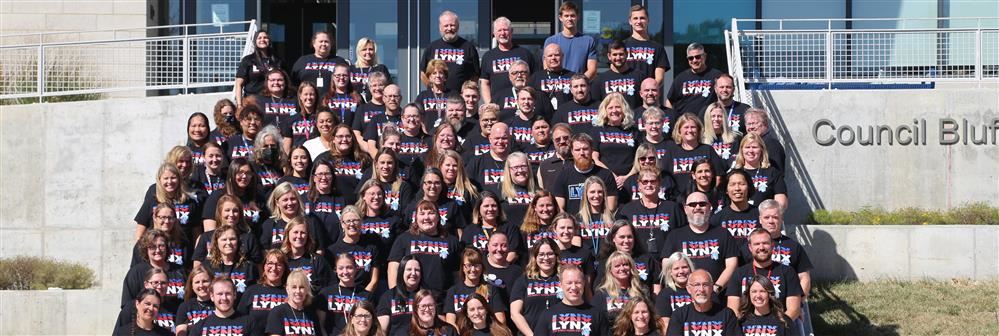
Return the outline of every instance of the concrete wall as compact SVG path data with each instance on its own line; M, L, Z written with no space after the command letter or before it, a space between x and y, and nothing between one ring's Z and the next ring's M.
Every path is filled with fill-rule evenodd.
M943 225L931 226L909 225L864 226L852 225L799 225L789 229L788 233L804 246L814 267L813 278L819 280L856 280L865 281L885 279L912 280L932 279L943 280L958 278L985 280L999 278L999 226L965 225Z
M142 27L146 25L145 17L147 1L143 0L48 0L44 1L24 0L5 0L0 3L0 31L3 35L27 33L34 33L95 30ZM4 40L3 44L11 44Z
M931 90L881 90L759 91L754 93L755 105L770 111L773 129L782 139L787 150L790 170L787 176L791 206L788 216L788 222L802 222L813 209L855 210L865 207L881 207L891 209L909 207L943 209L971 202L985 202L999 207L999 146L996 138L999 134L999 88L978 88L948 87ZM894 130L901 126L913 126L913 120L925 120L926 143L918 145L887 144L887 136L880 145L844 145L838 142L827 146L820 145L813 135L813 128L819 119L828 119L837 128L848 124L855 133L857 125L863 126L864 139L868 138L867 125L888 125ZM944 118L966 120L976 127L976 137L980 137L984 126L988 132L989 144L979 145L961 143L942 146L939 139L939 121ZM824 140L837 132L828 127L821 127L818 140Z

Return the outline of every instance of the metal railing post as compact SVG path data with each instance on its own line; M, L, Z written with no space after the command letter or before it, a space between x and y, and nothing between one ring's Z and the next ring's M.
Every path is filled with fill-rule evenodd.
M45 89L45 81L44 62L45 58L44 51L44 45L39 44L38 48L37 57L37 77L36 90L38 97L38 101L40 104L43 100Z
M190 41L185 29L185 33L182 40L182 83L184 88L183 90L184 94L188 94L188 88L190 84Z
M833 37L833 33L831 30L827 30L825 37L826 37L826 48L825 77L827 84L827 88L831 90L831 86L833 78L833 43L832 39Z
M983 57L983 49L982 30L980 26L975 32L975 80L980 81L984 78Z

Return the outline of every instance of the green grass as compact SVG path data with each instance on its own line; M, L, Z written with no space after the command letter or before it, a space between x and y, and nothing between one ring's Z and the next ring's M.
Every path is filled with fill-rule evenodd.
M90 288L95 283L95 273L82 264L54 260L47 258L23 256L17 256L12 258L0 258L0 290L42 290L52 287L67 289L83 289Z
M876 225L918 225L941 224L969 224L992 225L999 224L999 207L992 207L985 203L971 203L947 210L930 210L915 208L905 208L891 211L873 208L866 208L856 211L822 210L816 210L812 215L812 223L819 224Z
M981 281L954 280L943 282L918 281L914 282L886 281L864 283L854 282L819 284L813 288L809 303L815 335L967 335L999 335L999 281Z

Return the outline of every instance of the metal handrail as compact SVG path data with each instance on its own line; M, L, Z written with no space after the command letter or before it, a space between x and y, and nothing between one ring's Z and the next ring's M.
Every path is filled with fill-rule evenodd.
M188 28L210 26L219 26L221 31L224 26L244 25L254 22L254 20L250 20L246 21L237 21L217 23L178 24L172 25L152 26L146 27L124 28L119 28L95 30L71 31L44 32L34 33L28 33L8 34L0 35L0 38L18 37L27 36L44 36L51 35L74 34L87 34L107 32L134 31L141 30L163 29L176 28Z
M994 20L999 22L999 17L927 17L925 18L824 18L801 18L779 19L749 19L751 18L739 19L733 18L733 21L752 23L778 23L778 30L783 30L783 23L787 22L802 23L804 22L827 23L827 29L832 29L832 23L865 22L897 22L902 23L903 28L906 22L925 22L929 21L936 22L975 22L978 28L987 28L982 26L982 20ZM883 30L895 30L892 28L886 28Z

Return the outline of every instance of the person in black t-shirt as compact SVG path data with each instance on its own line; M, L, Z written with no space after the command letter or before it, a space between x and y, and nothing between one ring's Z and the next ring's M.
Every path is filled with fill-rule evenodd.
M683 307L674 312L668 326L666 336L687 336L691 330L702 331L706 335L737 336L743 335L738 323L736 315L733 311L723 305L714 303L712 299L716 295L712 287L715 283L710 273L704 270L696 270L690 275L686 290L690 292L693 303Z
M726 171L724 164L710 145L701 143L703 125L696 115L688 113L681 116L678 120L672 135L674 142L667 145L666 152L661 161L664 171L670 174L677 186L685 186L691 184L694 162L707 158L712 164L715 172L722 172Z
M391 83L391 75L385 65L379 63L377 52L378 47L374 39L366 37L361 37L356 44L357 58L350 68L351 72L351 83L355 92L359 92L366 103L371 103L376 94L376 89L371 80L379 73L382 77L381 87Z
M239 238L239 231L234 226L224 225L214 230L206 262L202 263L205 269L215 277L225 277L234 282L238 298L250 285L254 284L259 276L258 271L258 266L246 257L248 249L242 245Z
M253 94L259 93L263 88L265 78L264 74L274 69L280 69L284 67L281 59L274 55L271 44L271 40L268 32L259 29L254 35L254 53L243 56L237 69L234 83L233 94L236 98L236 104L240 104L242 97Z
M245 99L246 103L252 101L265 113L264 125L273 125L278 127L290 118L298 114L297 99L292 95L292 91L288 86L289 81L288 76L282 69L274 69L266 73L266 83L263 89L258 94L252 95L253 99Z
M434 128L444 122L447 97L454 92L446 87L448 77L450 76L448 67L445 61L435 59L430 61L425 67L424 73L422 75L427 78L426 84L427 89L419 93L413 102L419 107L423 115L423 124L426 131Z
M642 100L642 104L633 109L635 119L639 126L639 129L644 130L646 129L643 116L646 110L654 108L658 109L662 113L660 126L661 132L666 134L670 134L679 116L673 109L662 105L660 86L653 78L647 78L642 81L639 94Z
M185 287L185 300L178 306L175 324L175 328L178 334L185 335L190 326L212 314L214 307L210 299L210 285L213 277L203 266L192 269Z
M785 315L783 306L776 297L776 291L773 283L763 275L754 275L751 279L750 285L742 295L741 302L745 302L740 306L740 326L744 335L789 336L798 336L798 329L791 318Z
M137 307L135 301L140 299L144 291L151 290L156 292L159 296L160 300L160 304L158 312L152 316L154 324L169 331L174 331L178 301L169 298L167 293L179 289L183 292L183 287L178 288L175 284L178 281L182 282L184 280L179 278L169 279L171 275L163 269L155 268L148 268L137 280L141 283L141 287L136 296L123 304L117 318L113 332L114 335L118 335L122 329L128 330L132 329L129 325L134 325L133 321L138 313Z
M584 196L583 183L589 176L599 176L603 181L605 186L616 186L613 175L610 171L594 164L593 156L593 138L586 133L574 134L571 141L571 150L573 161L573 167L561 171L552 186L552 192L555 196L562 210L569 213L576 213L579 209ZM607 195L607 209L617 209L617 197L615 193Z
M539 316L557 302L561 293L559 286L558 270L560 263L560 254L558 245L549 238L543 238L530 249L530 254L526 264L525 274L516 280L510 290L511 302L510 307L511 325L515 326L520 333L526 334L537 324Z
M490 317L502 322L506 320L507 303L499 289L486 282L483 276L485 269L485 264L482 254L475 247L466 247L462 250L461 265L458 273L461 281L456 281L454 285L448 289L442 301L443 311L448 322L454 324L465 309L466 302L474 295L484 295L483 300L492 310L494 315Z
M259 282L249 287L240 298L239 303L236 309L239 314L244 316L251 321L254 329L250 334L263 334L270 311L287 300L287 292L285 288L285 281L288 271L287 257L279 249L272 249L267 251L261 270L262 275Z
M358 268L355 260L359 259L352 252L342 252L340 253L332 253L332 263L337 280L320 290L311 308L317 311L320 324L327 335L339 335L348 325L347 315L349 310L358 303L371 300L370 293L363 288L364 284L356 281L363 269ZM359 217L355 218L359 223Z
M785 171L786 161L786 153L782 144L771 130L769 118L765 110L757 108L750 108L745 112L745 116L747 133L753 133L761 137L765 143L769 160L772 165L781 171Z
M716 153L723 162L725 167L731 167L735 160L740 148L740 144L742 140L742 134L732 130L726 120L725 111L719 102L708 104L704 117L704 127L701 138L702 143L711 145L714 149Z
M315 86L309 82L304 82L298 87L297 96L297 115L287 118L279 125L283 139L282 147L286 153L290 151L292 147L299 146L303 144L319 131L316 128L316 117L319 107L318 92Z
M598 113L598 107L601 101L592 98L590 91L590 85L588 79L583 74L576 74L571 77L570 84L571 99L567 100L559 106L552 118L552 123L567 123L571 128L573 133L587 133Z
M405 256L414 255L419 259L422 266L422 287L440 291L449 287L453 280L450 275L459 261L459 242L457 237L444 228L438 206L429 200L423 200L418 203L413 212L416 218L408 231L402 233L395 241L388 256L389 265L388 270L389 288L399 285L393 281L396 277L395 271L399 269L399 265Z
M188 332L188 335L241 336L249 333L253 330L254 322L249 320L244 316L235 311L236 294L234 286L229 279L222 277L214 278L211 284L211 298L215 308L214 312L210 315L192 326Z
M334 113L338 119L340 124L353 125L353 120L356 114L358 108L362 103L361 95L354 91L350 83L349 65L337 63L333 68L332 83L323 95L322 105Z
M171 302L178 301L184 296L184 283L187 277L183 267L168 262L168 233L153 229L146 232L141 240L140 250L144 252L144 262L130 267L122 283L121 307L124 307L133 303L140 291L148 284L149 272L161 272L166 274L164 281L166 288L162 294L164 299Z
M717 103L719 107L725 111L726 118L729 128L733 131L742 134L747 133L746 124L744 114L751 106L734 100L734 80L729 74L721 74L715 79L714 91L718 99Z
M368 154L374 156L380 147L378 145L382 139L383 131L384 127L388 125L400 125L402 112L400 103L402 98L399 86L393 84L389 84L382 90L383 94L384 109L382 114L373 116L369 122L365 122L363 126L359 130L363 133L359 141L363 140L362 148L366 150Z
M209 133L209 119L203 112L195 112L190 115L187 122L187 140L186 145L190 150L192 154L192 162L194 166L192 167L195 171L199 168L203 168L204 164L204 154L207 144L212 142Z
M741 301L745 293L749 292L756 276L763 276L774 286L774 297L781 302L781 306L786 307L786 314L792 319L796 319L801 315L802 290L795 270L781 264L772 261L772 241L769 232L759 227L750 234L748 245L753 257L752 262L737 269L730 282L726 291L728 307L732 309L738 309L747 303Z
M538 185L548 191L553 190L554 183L559 173L566 167L567 163L571 161L570 142L572 131L571 127L565 123L557 123L552 128L550 137L553 144L554 151L554 155L540 163L537 169L537 177Z
M316 248L316 232L306 222L303 217L298 217L289 221L285 229L285 234L284 239L281 244L281 249L285 254L288 260L288 269L292 272L299 270L304 272L311 286L312 291L316 292L321 288L327 285L332 277L330 273L331 269L328 263L324 257L315 252L321 250Z
M367 78L364 91L358 91L355 86L355 92L360 92L365 103L360 105L357 109L351 125L355 138L361 143L362 147L365 151L370 153L372 150L366 147L363 136L366 126L380 116L384 114L386 109L385 102L385 88L389 85L387 76L380 72L374 72Z
M159 315L160 307L163 302L162 297L154 289L145 289L139 293L133 304L135 315L127 325L116 326L114 336L136 335L145 336L168 336L174 334L168 329L164 328L156 323Z
M808 297L811 286L811 279L810 272L813 266L807 254L802 246L792 238L782 234L783 226L783 208L780 204L773 200L765 200L757 207L760 214L760 225L769 232L773 241L773 249L772 258L774 262L790 267L796 271L798 276L804 297ZM743 260L749 261L747 257Z
M557 109L564 103L572 99L570 92L570 80L576 74L562 67L562 58L563 54L560 46L556 42L545 46L543 50L542 65L544 69L534 71L530 81L530 85L546 95L546 101L551 102L552 109Z
M695 42L687 46L686 53L687 60L691 71L683 71L676 76L667 96L666 106L675 109L679 114L692 113L700 119L703 115L705 106L709 103L717 100L712 89L715 79L723 73L707 66L707 59L708 55L701 44Z
M510 65L509 78L511 85L504 89L496 92L491 101L501 107L500 118L506 120L513 118L514 114L521 115L540 115L550 120L554 110L544 94L533 87L529 86L529 74L530 68L527 62L519 60ZM531 87L529 98L531 98L530 105L525 106L525 99L523 90Z
M630 8L629 21L632 31L631 36L624 41L628 53L627 60L631 66L640 70L643 74L643 78L651 78L655 80L657 86L661 85L665 77L665 73L670 70L669 60L665 49L663 45L654 41L650 38L648 29L649 25L649 21L648 10L643 6L639 5L635 5Z
M355 205L348 205L341 210L341 226L343 234L343 238L326 247L327 255L334 256L345 254L351 256L356 268L351 275L351 283L355 283L363 291L370 293L377 289L383 268L382 263L383 257L378 245L377 237L362 234L362 222L360 210ZM334 261L333 267L340 268ZM338 278L343 274L337 273Z
M412 320L414 295L423 288L423 268L418 256L413 253L404 257L394 265L395 272L389 271L389 289L383 293L378 302L376 315L379 325L390 335L407 335Z
M183 172L176 165L169 163L164 163L158 168L156 182L147 189L143 202L133 219L136 225L135 236L137 240L152 226L154 214L153 210L160 202L173 205L178 224L187 240L191 242L202 227L200 219L204 200L199 200L197 194L191 191ZM189 161L190 151L185 147L179 147L187 152Z
M384 335L383 327L375 319L376 310L374 303L367 301L361 301L354 305L349 311L347 316L349 323L341 335L348 336L379 336Z
M285 285L288 295L285 302L271 310L268 316L265 329L266 334L270 335L291 336L321 335L322 331L314 309L310 307L313 296L308 277L304 271L298 270L290 273Z
M597 117L593 120L593 126L590 131L594 141L593 156L596 164L608 169L614 174L615 184L607 186L612 190L619 190L623 185L628 173L632 168L635 156L635 147L640 144L638 130L629 107L621 94L615 92L609 94L600 104Z
M616 251L608 256L602 264L604 277L595 288L591 303L603 311L609 321L614 321L625 304L633 298L646 298L650 292L639 277L639 272L636 267L636 263L626 251Z
M624 205L618 215L628 220L636 229L636 241L645 251L658 256L658 250L670 231L686 225L681 208L678 204L661 196L662 187L661 178L658 170L651 168L643 168L633 176L636 185L636 191L639 195L637 199Z
M661 275L661 290L655 298L655 310L663 325L668 325L671 318L674 312L683 307L691 304L692 300L686 286L692 271L696 269L692 261L681 252L674 252L668 257L663 259Z
M724 182L728 203L719 211L711 216L710 221L711 226L725 229L738 247L740 256L749 254L746 242L749 235L753 230L759 227L759 215L755 206L750 201L755 191L750 184L751 182L749 175L741 169L732 169L725 177Z
M539 114L535 108L537 100L535 98L537 92L534 88L528 87L523 87L518 90L516 96L516 111L504 118L503 122L509 126L513 145L518 148L528 147L534 144L534 139L532 133L534 120L545 117Z
M398 335L405 331L409 335L424 336L458 336L456 329L450 324L439 317L440 313L438 296L433 292L427 289L423 289L415 294L411 307L413 313L410 325L408 330L391 330L391 335Z
M431 42L424 51L420 61L421 80L427 83L427 79L423 74L427 68L427 64L432 60L441 60L447 63L449 75L446 86L448 91L457 91L466 80L476 80L480 77L479 58L477 48L469 41L458 35L459 29L459 18L453 11L443 11L438 18L441 38Z
M594 79L591 87L592 95L596 100L601 101L606 97L612 93L617 93L621 94L630 107L634 108L641 105L641 99L639 95L639 88L640 84L645 77L641 70L631 67L627 61L628 53L624 43L616 39L607 46L607 55L610 65L609 70L601 73Z
M175 214L175 208L172 204L164 203L159 203L152 211L152 221L151 228L165 232L168 238L167 243L168 252L167 261L171 264L184 267L190 267L193 251L193 246L180 229L178 221ZM146 251L141 248L141 240L135 243L133 249L130 267L139 264L146 262Z
M610 321L601 309L586 302L584 294L588 286L585 275L578 267L566 266L560 271L560 286L563 300L541 314L533 328L533 335L538 336L545 336L554 335L567 336L576 335L580 336L601 335L608 335Z
M511 336L512 334L510 330L503 321L493 318L493 311L490 306L485 297L477 293L472 293L466 300L464 304L464 309L459 313L455 325L461 335L481 336Z
M227 152L227 147L226 140L240 131L240 125L237 119L236 114L237 109L235 104L229 99L219 99L216 103L213 109L213 118L216 128L211 131L210 138L217 144L223 148L223 152Z
M670 256L675 252L681 252L692 260L695 268L706 270L713 279L719 279L715 284L715 292L726 286L738 264L738 249L724 228L708 226L708 219L711 207L706 194L699 192L694 192L686 197L684 210L689 226L679 228L670 233L666 238L666 242L662 247L660 255L663 258Z
M346 60L338 56L331 54L334 47L331 33L324 31L318 31L313 34L311 42L315 53L301 56L293 65L291 75L292 85L296 87L301 83L307 81L315 84L320 95L324 95L332 85L332 76L335 64L348 64Z
M481 190L489 190L495 193L500 193L499 188L502 182L504 162L512 151L510 148L511 144L509 127L504 123L494 123L490 129L488 139L490 144L488 153L482 155L471 159L467 163L466 169L466 174L477 186Z
M492 26L492 33L497 43L497 47L490 50L482 55L481 66L481 76L479 80L481 87L481 97L486 101L491 101L494 94L511 86L507 73L515 61L525 61L529 67L529 73L533 73L537 68L537 62L532 52L512 42L513 31L510 20L505 17L499 17L494 20Z
M653 309L654 305L648 297L637 297L631 299L624 305L615 321L612 321L614 335L658 336L662 335L665 331L667 325L661 321L656 313Z
M767 147L764 140L753 132L742 138L739 151L732 168L744 169L751 177L751 181L754 192L749 202L756 205L767 199L774 199L784 208L788 207L787 188L784 179L784 173L771 164L767 151Z
M657 164L659 164L658 160L663 158L666 154L671 140L666 132L663 131L665 122L664 117L664 113L661 109L654 107L643 110L641 120L643 125L642 129L642 142L653 146L657 160ZM671 179L670 184L674 183ZM668 176L666 178L672 178Z

